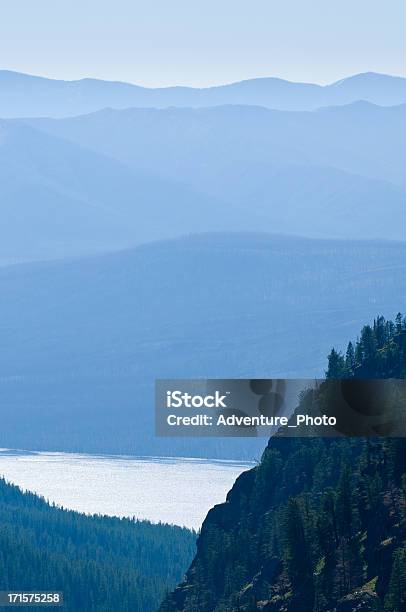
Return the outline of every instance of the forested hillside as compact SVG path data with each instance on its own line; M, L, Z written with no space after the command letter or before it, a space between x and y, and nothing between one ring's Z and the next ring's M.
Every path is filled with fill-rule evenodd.
M321 377L326 367L325 356L334 344L342 348L377 311L388 316L401 295L406 295L406 243L356 241L352 242L317 240L251 233L202 235L162 242L114 254L66 261L19 265L0 268L0 375L0 415L4 425L0 431L0 446L36 450L246 459L259 458L267 440L160 438L154 436L154 382L156 378L216 378Z
M328 368L326 374L328 378L406 378L406 317L399 312L394 321L386 321L384 317L380 316L375 319L372 326L368 325L364 326L359 337L355 343L349 342L345 354L333 348L328 358Z
M166 525L153 525L148 522L97 516L89 516L51 506L34 494L26 493L0 479L0 590L51 591L64 591L64 609L73 612L127 612L150 612L156 609L164 594L180 580L195 550L195 534L187 529Z
M162 605L161 612L253 612L259 610L270 612L403 612L406 608L406 447L405 439L320 439L304 439L279 437L271 439L258 467L241 475L227 497L226 503L215 507L208 514L198 541L197 553L185 580ZM335 350L330 354L328 376L347 373L351 376L387 377L404 375L406 368L405 336L406 322L399 314L393 323L380 317L370 326L365 327L355 345L347 351L347 359Z

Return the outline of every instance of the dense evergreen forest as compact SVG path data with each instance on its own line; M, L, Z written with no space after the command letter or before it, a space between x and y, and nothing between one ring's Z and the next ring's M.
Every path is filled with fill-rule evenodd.
M406 317L398 313L394 321L387 320L382 316L377 317L372 324L364 326L359 337L355 343L349 341L345 355L333 348L328 358L328 366L326 374L327 378L406 378Z
M11 485L0 479L0 590L51 591L64 591L64 609L73 612L151 612L157 608L164 595L180 580L194 553L196 534L180 527L165 525L153 525L148 522L97 516L88 516L49 505L45 500L31 493L23 493L18 487Z
M353 612L406 612L406 442L400 438L290 438L282 436L270 439L259 466L241 475L228 495L226 503L214 507L205 519L197 546L197 554L183 582L162 604L160 612ZM350 344L345 356L335 349L329 355L327 377L403 377L406 372L406 320L399 314L394 322L378 317L372 326L364 327L356 344Z

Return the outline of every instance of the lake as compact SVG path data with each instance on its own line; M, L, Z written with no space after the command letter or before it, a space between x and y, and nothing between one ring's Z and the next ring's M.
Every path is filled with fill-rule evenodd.
M0 449L0 476L24 489L37 493L48 500L66 508L91 514L95 513L123 517L131 517L186 526L190 528L199 529L209 509L214 505L225 501L226 495L240 473L252 467L253 463L182 458L107 456L49 452L16 451L7 449Z

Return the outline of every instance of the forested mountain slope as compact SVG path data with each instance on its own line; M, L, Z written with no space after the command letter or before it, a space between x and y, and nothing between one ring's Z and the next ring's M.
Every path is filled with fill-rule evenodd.
M364 326L359 337L356 342L349 341L345 354L333 348L328 358L327 378L406 378L406 317L402 317L402 313L398 313L394 321L387 320L382 316L377 317L372 324Z
M196 236L154 244L114 254L67 261L18 265L0 269L0 373L0 414L3 424L0 433L2 447L122 454L220 457L254 459L263 450L267 439L259 440L253 449L246 440L159 439L154 436L154 379L159 378L222 378L321 377L325 368L325 357L333 345L342 346L355 335L367 317L372 318L377 311L391 317L395 304L406 304L406 247L405 243L320 241L262 234L229 234Z
M406 445L404 439L320 438L304 439L280 437L271 439L258 467L241 475L228 495L226 503L212 508L205 521L198 542L197 554L187 574L186 579L162 605L161 612L354 612L404 612L406 605ZM406 322L400 314L394 323L378 318L373 325L365 327L356 346L354 371L373 377L400 376L405 374L406 358L405 344ZM334 374L333 361L343 362L335 350L329 361L329 375Z
M48 505L42 498L30 493L22 493L20 489L0 479L0 589L12 591L63 591L64 609L73 612L150 612L156 608L163 596L181 577L195 550L195 534L187 529L166 525L153 525L148 522L97 516L88 516Z

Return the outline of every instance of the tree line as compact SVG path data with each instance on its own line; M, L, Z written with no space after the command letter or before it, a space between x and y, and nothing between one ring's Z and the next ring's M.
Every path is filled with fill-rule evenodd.
M163 603L161 612L257 612L262 609L271 612L348 612L356 609L365 612L406 612L406 446L404 438L316 438L295 438L279 436L271 438L258 467L241 475L228 495L227 504L212 509L203 525L198 544L198 551L185 580ZM399 314L393 322L378 316L371 326L365 326L355 344L350 343L345 356L335 349L329 355L327 376L342 378L384 378L406 376L406 319ZM314 400L309 393L303 395L298 410L306 413L312 408L305 403Z
M62 591L64 596L64 609L74 612L110 612L114 611L151 612L158 607L160 600L181 578L194 553L196 534L184 528L161 524L155 525L150 522L102 516L89 516L50 505L43 499L29 492L22 492L19 488L0 478L0 590L25 591Z

